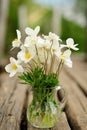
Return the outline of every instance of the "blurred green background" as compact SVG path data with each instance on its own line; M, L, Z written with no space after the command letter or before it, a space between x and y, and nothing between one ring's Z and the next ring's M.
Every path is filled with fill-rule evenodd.
M34 28L35 26L40 25L41 29L40 33L43 34L48 34L49 31L54 32L58 34L62 39L64 41L69 37L70 37L74 38L75 42L75 43L79 44L79 49L78 53L81 53L86 52L86 46L87 46L86 42L86 38L87 34L85 30L86 30L86 26L85 21L86 21L84 13L85 11L84 9L87 7L83 6L81 8L82 3L87 5L85 2L87 2L86 0L70 0L72 1L66 0L46 0L48 1L42 0L7 0L9 1L8 8L7 6L8 11L7 15L5 33L3 33L4 37L4 39L3 43L0 43L3 49L3 54L7 55L8 54L11 47L11 43L16 37L16 29L18 29L22 31L23 33L24 28L27 26ZM78 22L82 20L80 19L84 19L83 20L82 22ZM2 4L1 2L4 0L1 0L0 4ZM1 48L0 53L2 50ZM76 8L79 7L78 9ZM71 14L70 12L71 10Z

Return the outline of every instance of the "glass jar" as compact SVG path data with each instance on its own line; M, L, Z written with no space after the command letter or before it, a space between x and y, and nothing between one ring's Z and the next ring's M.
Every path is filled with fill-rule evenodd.
M57 86L55 90L54 89L50 91L49 95L48 95L43 98L42 96L42 100L40 99L41 100L37 100L37 96L36 98L34 91L33 93L33 97L31 103L29 103L29 105L27 109L27 118L30 123L33 127L40 128L51 128L55 126L58 122L60 119L62 111L65 105L65 95L64 96L62 100L60 102L57 97L59 91L63 89L64 93L65 94L64 88L61 86Z

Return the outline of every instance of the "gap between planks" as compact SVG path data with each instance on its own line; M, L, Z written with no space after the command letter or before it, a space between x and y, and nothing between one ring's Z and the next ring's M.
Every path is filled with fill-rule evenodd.
M3 80L1 83L0 89L4 87L4 88L6 87L8 88L6 96L6 99L4 100L4 95L3 97L3 99L1 103L0 104L0 130L20 130L21 119L24 105L25 100L26 96L27 88L25 85L22 85L18 84L18 81L14 79L15 80L11 80L10 78L10 81L7 75L7 78L6 76L7 80L5 80L5 84L4 81L3 83L4 79ZM5 95L4 90L2 93ZM2 95L1 93L0 97Z
M72 69L67 69L66 67L66 72L69 73L67 74L71 76L74 81L75 79L75 82L77 82L79 86L87 97L87 63L77 60L78 61L74 60L74 63L72 64L74 64Z
M73 130L87 130L87 99L83 93L79 88L77 83L72 79L73 78L69 76L71 75L69 75L64 71L61 75L60 79L61 83L64 87L66 91L67 95L67 102L65 110L69 121L70 125Z

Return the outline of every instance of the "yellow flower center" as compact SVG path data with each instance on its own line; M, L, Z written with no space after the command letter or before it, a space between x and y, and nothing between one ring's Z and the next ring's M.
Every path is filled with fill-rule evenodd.
M25 58L29 59L31 56L31 54L30 53L26 53L25 56Z
M71 47L69 44L68 48L70 49Z
M13 64L12 67L13 70L16 70L18 68L16 64Z
M17 43L18 41L17 37L16 39L13 40Z
M65 59L65 55L63 53L61 56L62 59Z
M31 43L35 43L36 41L36 39L31 39Z

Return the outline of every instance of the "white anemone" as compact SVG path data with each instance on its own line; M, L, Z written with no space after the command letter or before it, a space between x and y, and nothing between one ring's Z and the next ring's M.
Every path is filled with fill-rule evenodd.
M44 40L43 47L48 50L51 48L51 42L48 40Z
M75 51L79 50L76 46L79 44L74 44L74 40L72 38L68 38L66 41L66 45L61 45L61 48L66 47L70 49L77 50Z
M71 68L72 66L72 62L70 57L71 55L71 51L69 49L67 50L62 54L60 56L61 61L62 60L64 64Z
M21 32L18 30L16 30L17 34L17 37L12 43L13 48L18 47L20 47L21 43Z
M59 41L61 41L61 40L58 35L57 35L54 33L50 32L48 36L44 36L45 39L51 42L51 50L54 51L58 50L59 46Z
M19 61L15 59L12 57L10 59L10 63L9 64L5 66L5 70L9 73L11 74L8 76L12 77L17 73L21 73L24 71L23 67L19 64Z
M23 51L22 49L19 53L18 51L17 58L20 59L18 60L23 62L26 63L30 62L31 59L35 56L35 52L31 49L31 52L30 50L26 48L25 50L23 47Z
M33 37L28 37L30 36L26 37L25 41L24 42L24 46L27 47L31 47L31 46L36 44L38 41L38 37L34 36L36 37L31 36Z
M51 41L51 40L54 41L56 40L57 41L60 39L59 36L54 33L51 32L50 31L48 36L44 36L44 38Z
M54 54L59 58L62 53L61 50L61 48L57 48L59 49L55 51Z

